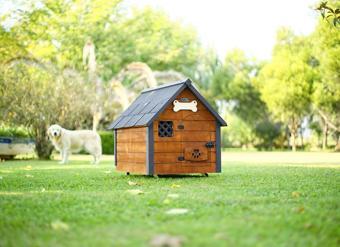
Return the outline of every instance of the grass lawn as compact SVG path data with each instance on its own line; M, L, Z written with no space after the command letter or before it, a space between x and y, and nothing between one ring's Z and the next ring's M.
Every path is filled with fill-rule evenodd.
M55 161L20 160L0 163L0 246L149 246L150 240L159 234L169 234L175 236L180 236L184 239L183 246L340 246L340 154L332 153L297 153L281 152L275 153L232 152L223 154L223 173L204 177L194 176L157 178L141 176L128 176L116 172L113 163L113 156L106 156L99 166L89 165L90 156L71 156L72 163L65 165L60 165ZM165 213L172 208L189 209L187 213L180 215L170 215ZM127 190L140 190L145 193L136 195ZM129 185L129 181L139 183L136 185Z

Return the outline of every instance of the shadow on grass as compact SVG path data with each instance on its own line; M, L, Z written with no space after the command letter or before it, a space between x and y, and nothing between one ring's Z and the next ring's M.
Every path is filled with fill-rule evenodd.
M132 174L128 174L130 175L125 175L126 177L137 178L154 179L159 179L157 178L166 179L192 179L203 178L207 178L209 177L204 174L172 174L154 175L144 175ZM124 177L124 174L123 175Z

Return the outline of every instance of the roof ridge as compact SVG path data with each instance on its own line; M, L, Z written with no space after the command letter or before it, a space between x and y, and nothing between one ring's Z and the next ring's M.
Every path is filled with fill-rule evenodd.
M143 93L148 92L161 89L168 87L175 86L175 85L184 84L190 85L193 82L188 78L184 80L183 80L170 83L166 83L153 88L149 88L145 89L140 93Z

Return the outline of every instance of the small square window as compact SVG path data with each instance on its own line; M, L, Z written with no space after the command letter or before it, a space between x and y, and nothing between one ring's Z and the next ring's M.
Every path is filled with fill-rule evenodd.
M158 136L161 137L172 137L173 135L173 122L171 121L159 121L158 126Z

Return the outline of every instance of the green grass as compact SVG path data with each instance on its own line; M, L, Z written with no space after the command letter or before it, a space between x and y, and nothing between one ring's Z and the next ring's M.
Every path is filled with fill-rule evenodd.
M113 156L106 156L103 162L97 167L89 164L90 156L72 156L73 160L69 165L60 165L55 161L39 161L33 160L0 162L0 246L148 246L150 241L155 235L164 233L185 238L184 246L340 246L340 210L340 154L328 153L234 153L223 153L223 174L213 174L206 178L195 176L157 178L141 176L129 176L115 172L113 164ZM172 208L187 208L189 212L183 215L168 215L164 212ZM143 190L145 194L133 195L126 192L132 189ZM68 228L61 224L52 228L52 223L59 221L65 223ZM178 198L168 198L168 194L179 194ZM128 181L137 182L141 185L133 186L129 185Z

